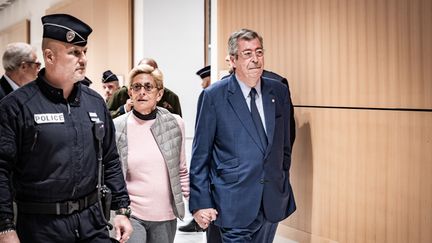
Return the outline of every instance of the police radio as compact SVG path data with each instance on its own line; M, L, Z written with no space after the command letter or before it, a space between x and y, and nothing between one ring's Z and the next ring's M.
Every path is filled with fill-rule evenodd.
M98 120L94 122L94 135L98 142L97 152L98 168L98 183L97 187L100 206L101 211L105 218L106 223L111 230L113 226L108 222L110 219L110 212L112 196L111 190L105 185L104 180L103 152L102 145L105 134L104 122Z

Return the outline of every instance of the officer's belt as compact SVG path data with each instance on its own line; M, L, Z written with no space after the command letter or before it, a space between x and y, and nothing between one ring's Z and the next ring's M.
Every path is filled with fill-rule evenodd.
M76 211L81 211L98 202L98 190L84 197L79 199L62 202L56 203L50 203L28 202L17 202L17 207L19 212L23 213L36 214L45 214L64 215L68 215L73 213Z

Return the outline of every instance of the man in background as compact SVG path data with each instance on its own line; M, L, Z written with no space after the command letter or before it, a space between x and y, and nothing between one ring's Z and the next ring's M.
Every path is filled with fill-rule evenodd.
M106 102L109 102L114 92L116 92L120 87L118 77L110 70L108 70L104 72L102 76L102 81L103 85L102 85Z
M38 60L35 48L26 43L20 42L8 44L2 58L3 65L5 73L0 80L0 100L13 91L26 84L36 79L39 70L41 66L41 64Z
M201 69L196 72L197 75L200 76L201 80L202 80L201 85L203 89L207 88L211 83L211 66L209 65Z

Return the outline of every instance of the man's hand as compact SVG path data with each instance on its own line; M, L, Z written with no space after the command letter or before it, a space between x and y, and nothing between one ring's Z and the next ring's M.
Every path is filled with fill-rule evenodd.
M130 222L129 218L123 215L116 215L114 218L114 227L116 234L116 240L117 240L121 243L125 243L129 239L131 234L133 230L132 226Z
M16 233L16 231L12 231L2 234L0 234L0 243L20 243L20 241Z
M212 208L208 208L204 209L201 209L194 212L193 216L195 220L202 229L207 229L209 225L212 221L216 220L217 216L218 213L216 209Z

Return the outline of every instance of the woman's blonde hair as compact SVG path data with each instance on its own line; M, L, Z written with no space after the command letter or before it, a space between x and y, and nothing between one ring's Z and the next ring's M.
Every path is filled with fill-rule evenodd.
M140 74L150 74L153 78L156 84L156 89L160 90L164 89L163 80L163 75L161 71L157 68L153 68L153 67L147 64L140 64L132 69L129 73L129 89L133 83L133 78Z

